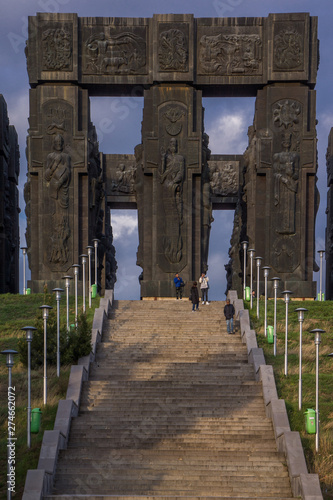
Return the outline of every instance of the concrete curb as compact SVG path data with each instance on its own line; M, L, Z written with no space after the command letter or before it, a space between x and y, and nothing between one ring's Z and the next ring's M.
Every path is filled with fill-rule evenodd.
M100 306L95 311L91 338L92 338L92 352L87 356L80 358L77 365L72 365L65 400L59 400L58 407L54 426L54 430L44 432L37 469L33 470L28 470L27 473L22 500L42 500L43 496L50 494L52 490L59 450L64 449L67 447L72 418L77 416L79 407L82 387L82 383L88 379L89 375L90 364L95 358L97 345L101 340L104 321L106 320L113 303L113 290L107 290L104 297L100 301Z
M228 291L228 297L235 308L235 318L239 320L242 342L247 344L248 359L249 363L253 363L255 374L255 379L262 382L263 395L266 408L266 415L272 420L274 432L278 450L284 453L286 458L292 491L294 497L300 497L304 500L323 500L318 475L308 473L302 445L299 433L290 430L289 420L287 414L284 400L278 398L273 369L271 365L266 365L263 350L258 348L255 331L250 329L250 324L249 311L244 309L244 305L243 300L239 299L236 291Z

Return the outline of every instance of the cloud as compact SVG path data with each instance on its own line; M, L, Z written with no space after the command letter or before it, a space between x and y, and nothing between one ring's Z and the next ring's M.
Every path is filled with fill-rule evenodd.
M118 240L122 238L127 238L137 233L138 224L137 221L137 217L136 212L131 214L125 213L128 211L124 211L120 214L111 213L111 223L113 230L113 235L114 241Z
M240 101L236 109L227 109L224 111L220 111L218 115L205 120L206 126L206 130L209 136L209 146L213 154L242 154L248 146L247 131L253 120L253 110L247 105L244 109L244 104Z

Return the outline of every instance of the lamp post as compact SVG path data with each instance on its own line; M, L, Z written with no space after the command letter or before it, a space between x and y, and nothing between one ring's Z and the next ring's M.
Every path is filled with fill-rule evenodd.
M93 246L90 246L90 245L86 247L88 251L88 277L89 295L89 308L91 308L92 295L92 291L91 286L92 288L91 277L91 259L93 250Z
M62 278L65 279L66 297L66 319L67 327L67 331L68 333L70 329L69 326L69 297L70 281L72 278L71 276L67 275Z
M241 244L243 249L243 299L245 302L246 294L246 255L248 244L248 242L247 241L243 241Z
M252 292L253 282L253 259L255 254L255 250L253 249L249 249L248 251L250 258L250 307L252 310L253 304L253 296Z
M94 239L93 240L95 252L95 283L97 287L97 274L98 256L98 245L100 241L100 240L96 238Z
M302 327L304 319L304 313L308 310L305 308L298 308L294 310L298 313L298 319L300 327L300 331L299 350L299 410L301 410L302 406L302 333L303 327Z
M309 333L314 333L315 336L314 341L316 348L316 452L320 451L319 450L319 346L321 342L321 334L325 333L325 331L321 329L314 329Z
M284 369L284 373L286 377L288 373L288 308L290 300L290 296L293 292L289 290L285 290L281 293L284 295L284 298L286 306L286 313L285 334L285 350Z
M269 266L265 266L262 268L264 272L265 288L264 307L265 311L264 324L264 332L265 338L267 335L267 296L268 292L267 281L269 274L269 272L271 268Z
M31 343L33 339L33 334L36 328L32 326L26 326L21 329L26 332L26 338L28 346L28 393L27 416L27 447L30 448L31 446L31 435L30 431L31 423Z
M52 290L55 294L57 305L57 377L60 377L60 304L61 294L64 290L60 288L56 288Z
M83 291L83 311L85 314L86 310L86 304L85 299L86 293L86 289L85 270L85 266L87 262L88 255L84 254L83 254L80 256L82 260L82 265L83 273L82 277Z
M322 276L323 260L323 256L325 252L325 250L319 250L318 252L320 256L320 285L319 300L322 301Z
M280 278L278 277L274 277L273 279L272 277L274 292L274 347L273 352L275 357L277 353L277 329L276 325L277 317L277 291L279 284Z
M74 270L75 289L75 324L77 327L78 317L78 277L80 265L78 264L73 264L72 266Z
M44 384L43 389L43 402L45 406L47 403L47 321L49 314L50 309L52 309L52 307L48 305L43 305L39 307L41 308L43 313L44 327L44 373L43 380Z
M255 258L256 262L257 272L257 317L259 320L259 302L260 284L260 270L261 262L263 258L258 256L258 257Z
M26 261L27 247L21 247L21 248L23 255L23 295L27 294L26 293Z
M12 368L14 364L14 355L18 353L18 352L14 350L9 349L0 352L6 356L6 365L8 368L8 433L7 456L7 481L9 481L11 468L10 462L11 462L10 458L12 443L12 438L14 426L10 426L12 411L11 407L13 407L15 402L10 400L10 396L13 397L12 378ZM10 494L12 493L11 489L7 487L7 500L11 500L12 495Z

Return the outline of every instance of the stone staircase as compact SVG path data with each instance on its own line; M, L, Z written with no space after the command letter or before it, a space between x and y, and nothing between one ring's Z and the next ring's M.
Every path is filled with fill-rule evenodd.
M209 305L201 305L198 312L192 313L189 300L169 301L115 301L102 341L99 345L96 360L91 369L89 381L84 383L79 415L72 423L68 449L60 451L53 493L44 498L48 500L76 500L84 498L91 500L118 500L220 499L259 498L263 500L292 498L289 478L283 455L277 452L271 420L266 417L260 382L254 380L253 367L248 364L246 348L242 343L239 334L227 335L223 313L224 302L214 302Z

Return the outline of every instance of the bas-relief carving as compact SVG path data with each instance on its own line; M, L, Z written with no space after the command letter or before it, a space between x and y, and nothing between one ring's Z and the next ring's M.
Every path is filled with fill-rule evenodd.
M273 67L275 71L282 71L301 70L303 69L304 51L304 35L298 31L292 25L283 29L277 34L274 37Z
M86 64L84 69L84 73L89 74L128 74L141 73L145 69L146 61L146 43L144 39L135 33L125 31L116 35L108 35L103 32L91 35L84 43L85 50Z
M135 186L136 166L134 165L127 166L123 163L119 163L116 168L115 172L114 177L111 181L111 190L116 192L128 194L133 194L135 191Z
M93 218L94 224L96 224L98 215L105 195L103 172L100 163L99 145L95 128L90 122L88 137L88 169L90 181L90 203L89 207L93 214Z
M63 28L50 28L42 32L42 71L72 71L72 54L73 50L72 43L72 34L67 30Z
M49 221L51 228L48 256L49 263L62 265L68 262L68 240L70 236L69 213L69 188L71 177L71 159L69 155L64 152L64 139L62 135L56 134L53 140L53 151L47 155L46 168L44 175L46 194L52 203L51 213L53 221Z
M209 169L211 192L214 196L230 196L238 194L238 162L234 161L211 161L209 164Z
M178 135L182 131L183 125L181 118L186 115L185 111L181 106L172 105L165 111L164 116L167 120L165 126L166 130L169 135L174 136Z
M211 151L208 146L209 144L209 136L205 133L203 133L202 144L202 173L201 177L202 181L202 272L207 273L208 267L209 242L211 227L211 225L214 220L212 213L211 191L210 178L209 162Z
M206 35L202 36L199 42L200 47L199 52L199 59L201 71L207 74L225 75L240 74L262 74L262 56L261 52L262 46L262 42L260 36L255 34L248 34L240 35L219 33L215 35Z
M173 28L162 32L159 35L158 58L159 62L159 70L162 72L174 72L172 71L184 72L188 72L188 38L183 31Z
M164 216L164 227L162 233L162 243L165 257L172 265L180 262L182 258L182 254L183 242L181 232L181 227L183 223L183 185L185 177L185 158L180 154L178 154L178 143L176 138L171 138L166 152L161 151L161 161L159 169L159 180L162 189L161 192L162 196L161 203Z
M295 221L296 205L296 197L298 190L299 169L300 163L300 155L296 152L290 151L291 145L291 133L285 133L282 137L282 151L273 155L274 194L274 200L276 220L275 231L280 234L294 234L296 231Z

